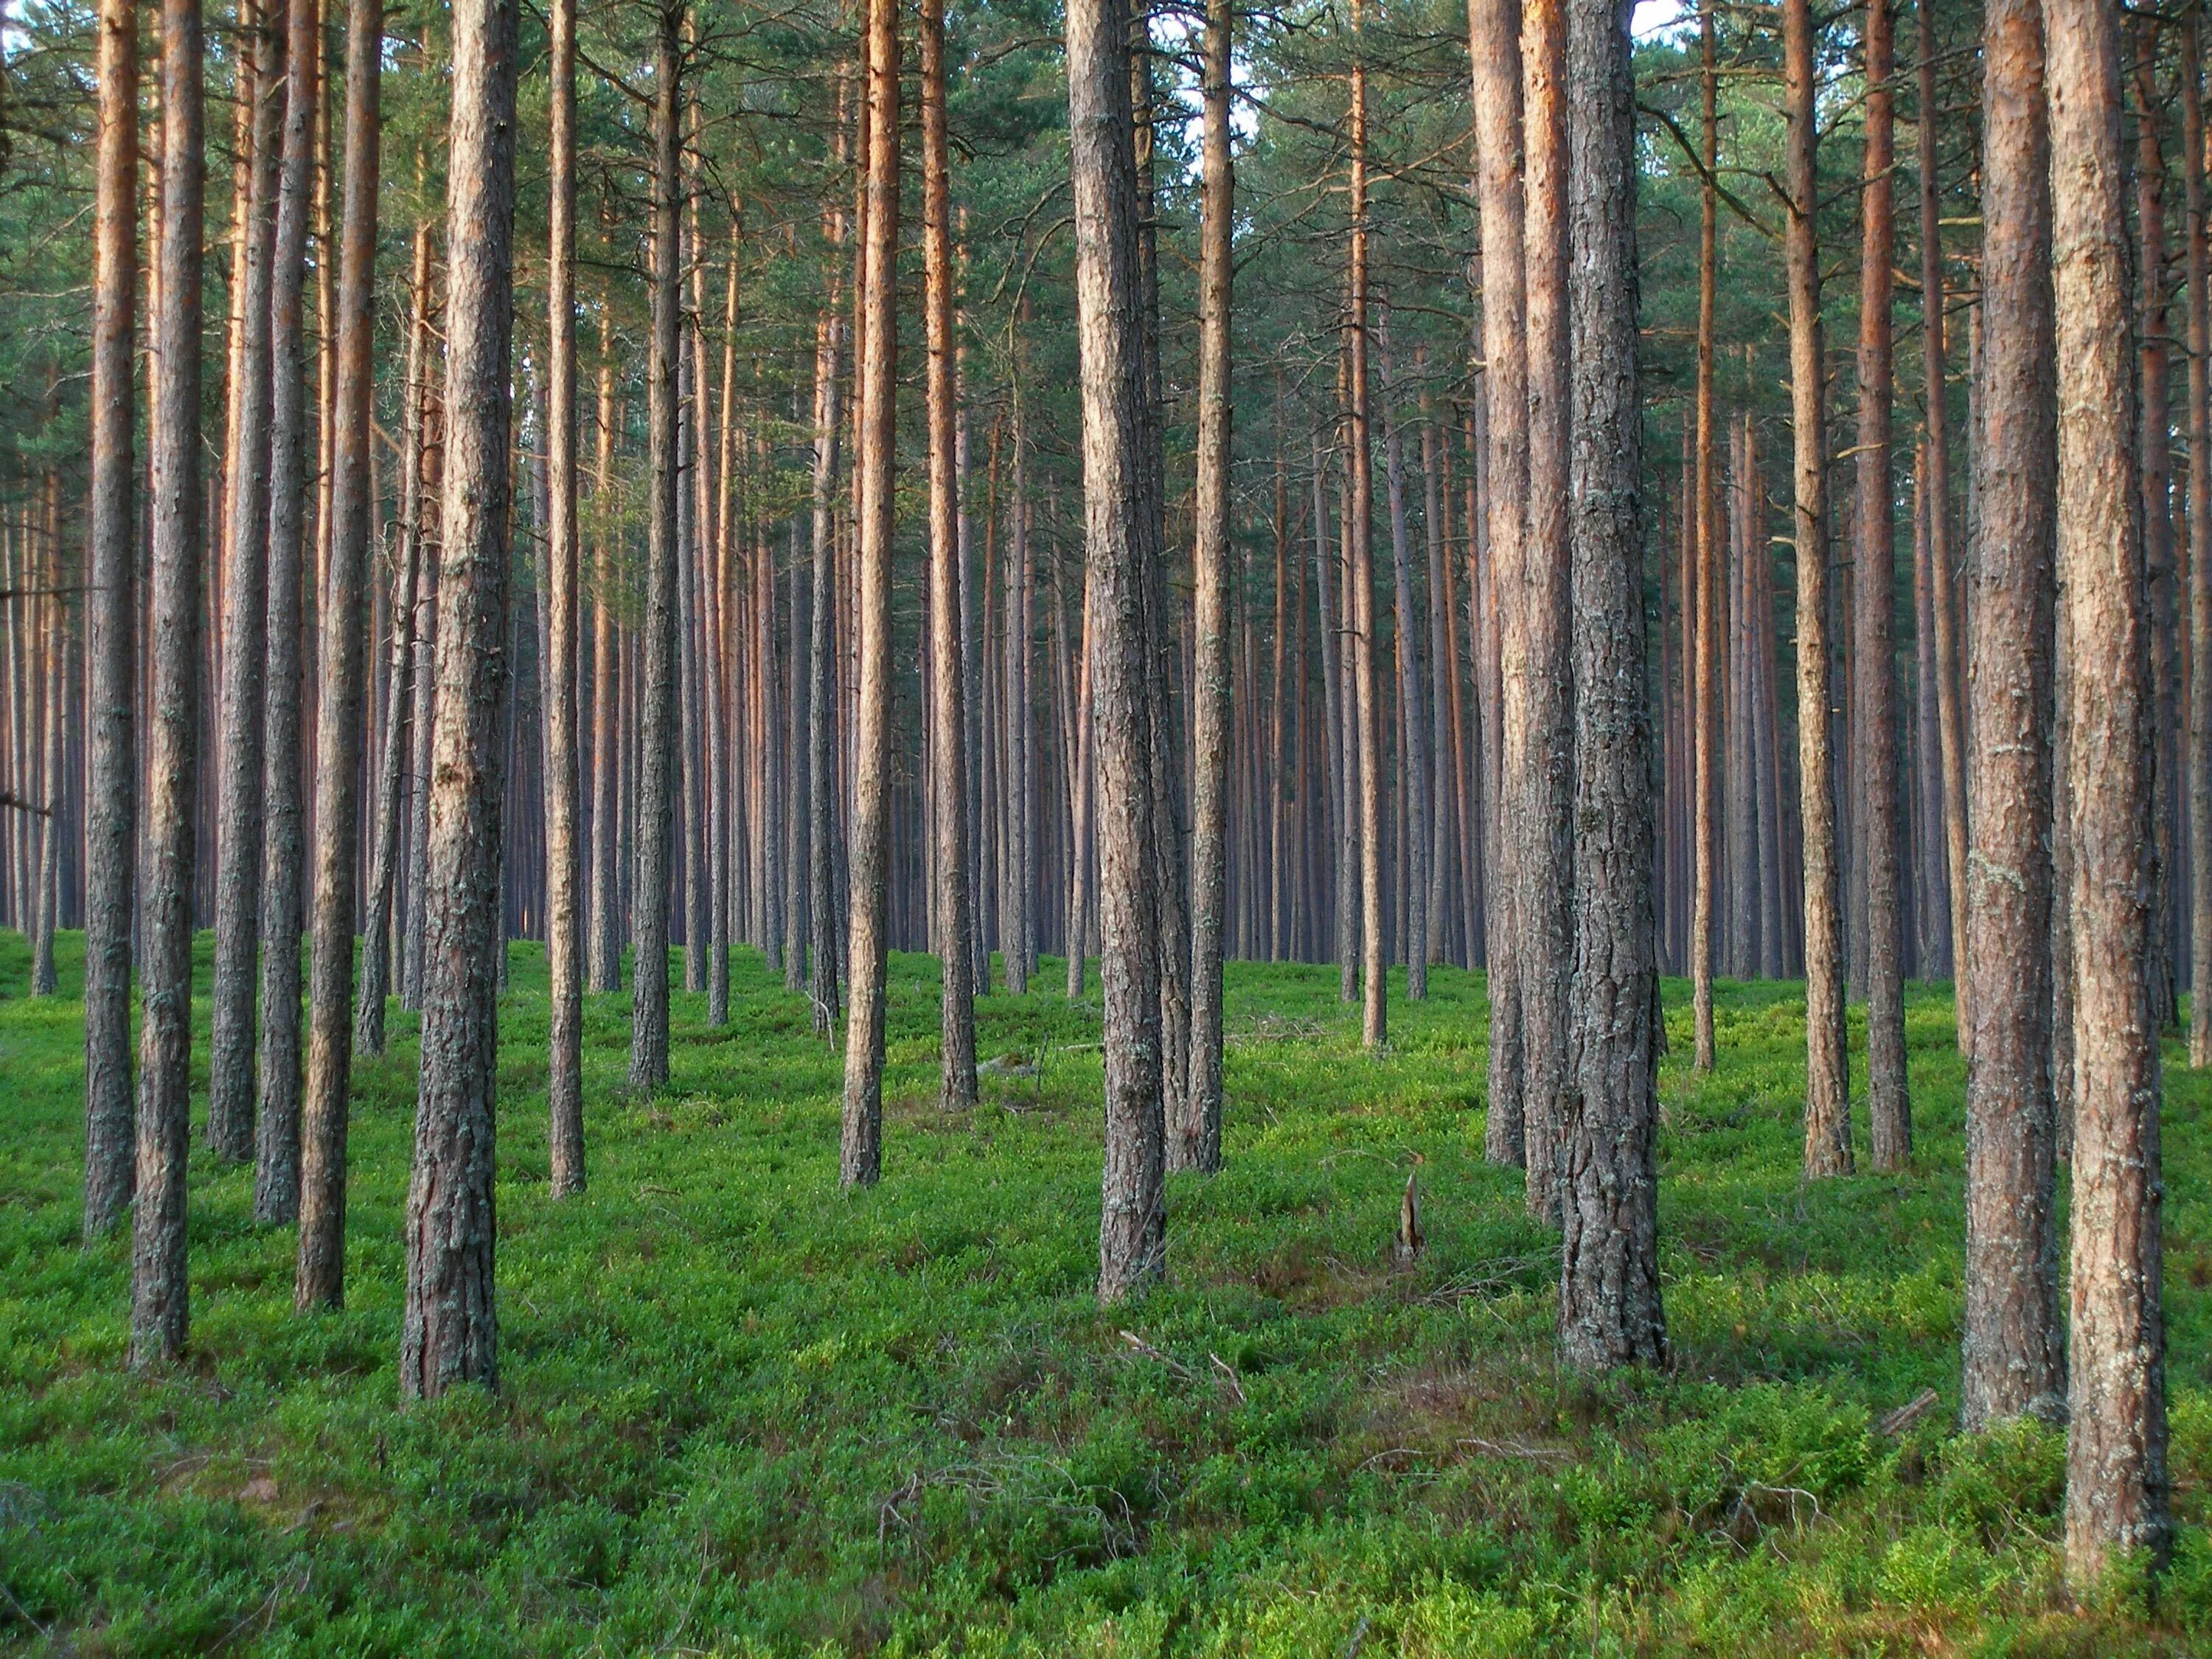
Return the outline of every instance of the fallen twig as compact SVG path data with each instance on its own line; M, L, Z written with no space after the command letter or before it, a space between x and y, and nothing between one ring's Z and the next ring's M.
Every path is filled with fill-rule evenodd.
M1876 1433L1890 1438L1898 1437L1927 1415L1939 1402L1940 1395L1933 1388L1925 1389L1912 1400L1882 1416L1875 1425Z

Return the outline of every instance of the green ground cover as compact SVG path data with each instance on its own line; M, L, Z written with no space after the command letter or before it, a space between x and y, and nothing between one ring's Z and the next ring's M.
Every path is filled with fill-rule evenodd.
M2212 1653L2212 1379L2205 1343L2212 1268L2212 1094L2170 1047L2166 1135L2174 1461L2184 1534L2172 1574L2073 1609L2056 1573L2063 1442L2047 1431L1956 1437L1963 1079L1945 993L1917 989L1907 1012L1920 1150L1911 1177L1799 1182L1802 997L1793 985L1722 985L1717 1074L1689 1077L1686 986L1668 984L1661 1218L1674 1369L1588 1383L1553 1370L1553 1243L1522 1217L1519 1178L1481 1161L1485 1018L1480 976L1439 970L1425 1007L1394 1001L1391 1053L1367 1060L1329 969L1231 966L1226 1170L1171 1183L1169 1283L1110 1316L1093 1305L1098 1164L1097 1010L1043 990L979 1005L986 1102L957 1116L936 1109L934 964L893 959L884 1184L855 1195L836 1188L837 1061L758 957L738 959L728 1030L707 1028L702 997L677 997L672 1088L651 1101L626 1097L627 997L586 999L587 1197L556 1206L546 1195L543 957L519 945L501 1018L499 1292L504 1389L408 1410L395 1397L415 1024L398 1018L391 1054L357 1067L346 1311L304 1320L291 1312L292 1236L252 1225L250 1173L196 1161L191 1177L192 1358L172 1376L126 1374L127 1245L79 1248L82 938L64 938L62 1000L27 1000L27 951L0 934L0 1643L29 1653L636 1654L1717 1655ZM1407 1174L1419 1176L1429 1248L1397 1271L1387 1249ZM1929 1387L1942 1404L1896 1437L1875 1423Z

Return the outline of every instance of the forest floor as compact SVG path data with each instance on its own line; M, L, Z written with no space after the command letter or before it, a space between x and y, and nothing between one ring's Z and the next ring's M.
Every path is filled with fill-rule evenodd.
M81 936L63 940L64 1000L27 1000L27 952L0 933L0 1647L34 1653L629 1654L1793 1655L2212 1654L2211 1084L2168 1051L2165 1146L2174 1475L2185 1526L2173 1572L2075 1609L2056 1572L2063 1439L2048 1430L1958 1437L1962 1077L1947 994L1917 987L1907 1012L1918 1146L1910 1176L1800 1182L1802 997L1796 985L1723 983L1717 1074L1690 1077L1686 986L1668 982L1661 1222L1672 1369L1588 1383L1554 1370L1555 1240L1523 1218L1520 1177L1481 1159L1485 1013L1480 976L1437 970L1425 1006L1393 998L1390 1052L1366 1059L1330 968L1231 966L1225 1170L1170 1182L1168 1283L1110 1315L1093 1305L1099 1153L1097 1011L1045 988L979 1004L985 1103L952 1116L937 1108L933 963L894 958L884 1184L849 1195L836 1189L838 1060L757 955L737 961L732 1027L709 1030L701 996L677 997L672 1088L652 1101L625 1097L628 995L586 999L587 1197L555 1205L547 1194L543 957L519 945L501 1018L498 1268L502 1389L404 1409L396 1396L415 1021L357 1073L345 1311L307 1319L291 1311L293 1236L251 1224L251 1175L195 1157L191 1179L191 1358L174 1375L127 1375L127 1240L80 1249ZM1396 1271L1388 1249L1408 1173L1419 1176L1428 1247ZM1941 1403L1894 1436L1878 1420L1931 1388Z

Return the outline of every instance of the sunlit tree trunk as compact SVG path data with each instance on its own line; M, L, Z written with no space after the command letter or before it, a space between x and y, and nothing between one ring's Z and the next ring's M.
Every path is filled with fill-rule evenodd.
M1843 933L1831 711L1832 704L1824 359L1816 224L1818 198L1816 43L1810 0L1784 0L1789 198L1785 249L1790 294L1797 690L1804 966L1807 986L1806 1175L1817 1177L1848 1173L1852 1168L1845 1035Z
M809 653L809 792L813 819L809 842L810 908L812 923L810 995L816 1035L829 1036L840 1012L835 869L838 800L835 755L836 480L842 416L840 404L844 319L837 288L846 226L844 210L840 204L828 212L830 285L817 322L815 375L811 537L812 599ZM844 150L844 122L839 122L840 159Z
M1976 462L1981 511L1980 545L1969 577L1971 732L1966 956L1976 991L1968 1002L1966 1259L1961 1419L1972 1430L2022 1414L2059 1419L2066 1410L2057 1296L2051 977L2055 453L2050 166L2040 0L1999 0L1985 11L1983 194L1986 218L1982 267L1984 348Z
M1351 495L1349 516L1351 689L1358 787L1363 1039L1370 1052L1378 1051L1387 1040L1387 939L1383 878L1383 757L1381 748L1382 723L1375 661L1377 645L1372 563L1372 455L1369 357L1370 320L1367 171L1368 108L1365 62L1358 38L1362 27L1362 0L1353 0L1352 16L1355 40L1351 84L1350 225L1347 430Z
M494 1297L497 958L503 954L499 896L508 522L514 138L517 14L512 0L457 0L453 16L452 123L448 143L447 462L444 477L437 693L422 988L422 1067L406 1220L406 1294L398 1371L403 1398L435 1398L458 1382L497 1386L497 1331Z
M1693 706L1694 884L1691 951L1693 987L1693 1067L1709 1073L1716 1064L1713 1006L1719 849L1719 625L1717 532L1714 455L1713 360L1716 298L1717 117L1714 4L1705 0L1700 13L1702 163L1695 407Z
M866 30L866 118L862 331L859 344L858 480L860 499L855 592L860 659L849 849L848 969L849 986L841 1155L842 1185L872 1185L880 1178L891 746L890 586L894 499L900 68L896 0L868 0Z
M2171 1541L2161 1285L2160 1080L2157 1012L2152 1005L2154 711L2135 464L2118 9L2107 0L2048 0L2046 15L2058 421L2057 520L2058 592L2070 635L2070 671L2058 694L2070 707L2069 792L2076 1076L2071 1248L2066 1569L2077 1589L2092 1589L2124 1552L2162 1558Z

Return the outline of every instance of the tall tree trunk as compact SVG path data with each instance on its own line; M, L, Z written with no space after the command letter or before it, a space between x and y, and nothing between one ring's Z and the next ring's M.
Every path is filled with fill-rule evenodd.
M1439 925L1431 900L1433 814L1430 715L1420 660L1420 634L1407 520L1403 434L1395 404L1395 380L1386 319L1379 336L1386 406L1383 416L1386 471L1393 543L1394 629L1402 735L1398 768L1405 799L1401 838L1407 872L1404 915L1404 947L1409 1000L1425 1000L1432 932Z
M1158 948L1152 884L1155 864L1145 567L1158 555L1149 469L1151 409L1145 372L1133 124L1130 98L1129 16L1124 0L1072 0L1066 16L1082 398L1085 538L1092 629L1091 696L1097 726L1105 1121L1098 1297L1109 1304L1164 1272L1165 1249Z
M2203 83L2201 57L2203 22L2201 12L2181 25L2182 53L2183 165L2185 213L2189 455L2189 638L2191 648L2187 765L2192 995L2189 1041L2191 1067L2212 1067L2212 316L2208 316Z
M99 147L97 161L91 416L92 467L87 558L89 717L86 833L85 1109L87 1135L82 1228L87 1243L112 1231L131 1201L133 1188L130 993L137 801L134 710L137 501L133 372L137 254L138 77L137 12L131 0L101 0L98 12Z
M620 532L610 522L599 530L592 611L593 642L592 867L589 902L588 988L597 994L620 989L620 956L623 929L619 878L622 763L624 730L620 705L622 642L617 628L618 598L615 542ZM603 303L599 319L594 502L607 503L617 418L609 306Z
M253 125L236 441L240 446L228 510L228 568L224 580L217 812L216 939L207 1143L220 1160L245 1161L253 1156L255 1107L255 973L263 853L264 710L267 615L267 533L270 498L270 304L282 81L270 70L283 63L283 37L263 13L257 22L261 39Z
M450 396L449 376L431 374L426 349L420 464L423 472L416 495L419 520L415 616L411 641L409 817L404 924L401 935L400 985L403 1007L421 1009L428 866L432 755L436 714L436 666L439 596L442 577L442 527L432 518L431 501L441 499Z
M143 870L140 1070L136 1121L131 1357L133 1370L173 1363L183 1355L189 1325L185 1218L191 1072L192 959L191 909L197 821L202 510L200 457L203 191L204 147L202 16L198 0L162 0L161 16L161 198L152 333L155 409L150 428L152 526L149 632L152 652Z
M546 452L549 519L546 527L546 654L541 679L548 775L545 781L546 933L550 991L548 1091L550 1194L556 1199L580 1192L586 1182L581 1094L581 951L580 898L577 672L580 558L578 544L574 262L575 0L553 0L550 14L550 167Z
M1191 1072L1182 1117L1169 1141L1170 1165L1212 1172L1220 1165L1223 1108L1223 943L1229 811L1228 761L1233 709L1229 650L1229 496L1231 435L1231 375L1232 161L1229 133L1232 21L1230 0L1208 0L1202 70L1202 220L1200 231L1199 418L1194 558L1197 659L1194 684Z
M1961 1047L1972 1043L1971 991L1966 969L1968 815L1965 723L1960 639L1960 616L1951 536L1944 266L1941 236L1940 184L1936 141L1939 116L1934 70L1937 52L1932 0L1919 0L1918 104L1923 379L1928 455L1923 477L1928 521L1941 787L1942 827L1950 966Z
M321 634L317 811L307 1063L304 1100L295 1307L335 1305L342 1292L349 1085L359 768L365 674L364 593L369 576L372 517L378 507L371 474L374 337L383 31L382 0L349 0L343 222L337 302L337 347L330 564L317 609ZM396 643L378 850L386 913L396 844L398 745L403 741L404 645ZM393 619L396 632L412 611L415 551L409 550ZM419 293L428 279L428 232L418 228L415 272ZM380 935L386 914L371 908L370 925ZM379 937L366 947L388 959ZM380 1033L384 994L376 992Z
M1867 964L1869 1113L1873 1166L1884 1172L1905 1168L1911 1156L1911 1124L1904 1041L1899 781L1893 630L1894 595L1893 491L1890 456L1893 392L1892 309L1894 259L1893 212L1893 44L1889 0L1869 0L1863 44L1867 97L1858 365L1859 395L1855 523L1855 684L1866 841L1857 861L1865 895L1869 942Z
M399 538L393 592L386 721L375 806L377 819L362 955L362 983L354 1042L367 1053L384 1052L386 1006L391 975L392 919L402 848L401 823L405 766L410 742L410 710L416 702L411 675L419 670L416 634L422 562L421 456L429 347L428 304L430 228L425 218L416 226L411 275L411 316L403 399L402 468ZM380 0L374 22L381 24Z
M677 392L680 291L680 26L684 0L665 0L658 19L655 102L651 350L647 374L649 507L642 699L632 920L633 999L629 1087L647 1092L665 1085L669 1074L669 939L671 839L678 751L678 506L679 461Z
M977 1094L968 831L965 688L961 647L958 484L955 466L956 413L955 354L943 0L922 0L920 17L927 301L931 659L933 689L932 730L938 948L941 961L941 1103L947 1110L975 1104Z
M2175 766L2175 579L2171 442L2171 371L2166 287L2166 208L2157 75L2158 18L2146 12L2134 20L2137 103L2136 158L2137 327L2140 384L2137 428L2142 531L2147 574L2154 738L2154 888L2151 983L2154 1008L2161 1024L2174 1023L2178 1000L2172 950L2172 891L2176 848L2172 785Z
M268 631L265 680L263 867L261 874L258 1115L256 1149L255 1218L264 1224L289 1224L298 1214L301 1157L301 945L304 858L301 788L303 594L311 550L304 520L313 482L307 475L307 406L303 313L307 233L313 205L318 65L322 48L316 0L289 0L286 96L270 301L270 483L268 526Z
M1559 1346L1563 1363L1581 1369L1664 1363L1667 1353L1656 1234L1656 1066L1661 1039L1652 890L1652 833L1640 524L1641 422L1637 366L1636 119L1625 0L1571 0L1565 29L1573 380L1571 548L1575 729L1574 986L1567 1085L1562 1091L1562 1264Z
M810 994L814 1032L827 1038L840 1013L835 862L839 797L835 762L836 651L835 629L836 478L842 422L840 404L844 319L837 290L838 252L845 238L845 213L839 204L829 212L830 288L817 322L811 530L812 599L810 641L809 793L814 819L809 842L810 908L812 923ZM845 142L841 121L839 145L841 156Z
M1565 146L1564 0L1528 0L1523 8L1522 80L1527 169L1524 246L1528 341L1528 447L1521 715L1516 720L1509 688L1506 726L1509 815L1522 841L1517 860L1520 981L1523 1026L1524 1129L1529 1213L1547 1222L1559 1216L1560 1114L1567 1076L1568 985L1571 965L1571 684L1570 624L1569 448L1568 156Z
M900 67L896 0L867 0L866 184L857 467L860 500L856 599L860 662L849 853L848 972L849 986L841 1155L841 1183L872 1186L880 1178L892 721L890 595L894 498Z
M452 123L448 143L447 460L444 481L438 677L422 988L422 1068L406 1221L406 1293L399 1370L402 1397L434 1398L458 1382L497 1386L497 1334L494 1297L497 959L503 952L498 899L508 532L513 221L517 13L512 0L459 0L453 15Z
M2120 1552L2141 1550L2159 1560L2171 1542L2161 1279L2160 1083L2157 1015L2151 1000L2154 720L2142 544L2136 521L2124 156L2120 141L2120 49L2117 8L2104 0L2051 0L2046 9L2058 408L2057 538L2059 600L2071 635L2070 672L2059 694L2070 708L2069 797L2077 1096L2075 1118L2066 1565L2077 1588L2093 1589Z
M1814 27L1810 0L1784 0L1789 205L1785 249L1790 292L1798 732L1804 962L1808 993L1805 1174L1818 1178L1848 1173L1854 1165L1849 1115L1842 917L1832 737L1824 354L1816 225L1818 131Z
M1713 0L1704 0L1700 13L1703 173L1699 246L1695 422L1694 530L1695 543L1694 660L1694 886L1691 951L1693 987L1693 1066L1710 1073L1716 1064L1713 1006L1719 848L1719 615L1714 458L1713 363L1717 269L1717 84Z
M1470 46L1481 215L1483 395L1488 406L1482 457L1486 496L1489 584L1500 611L1501 632L1513 635L1516 669L1510 692L1516 708L1526 693L1519 666L1521 598L1527 581L1524 532L1528 478L1525 431L1527 400L1521 89L1518 61L1520 0L1468 0ZM1489 1004L1488 1108L1485 1134L1486 1156L1494 1164L1522 1164L1526 1158L1516 838L1498 833L1486 872L1488 878L1486 973ZM1491 696L1485 675L1486 759L1501 762L1515 722L1502 697ZM1503 817L1493 793L1492 819Z
M2052 896L2053 546L2057 457L2047 118L2041 4L2036 0L1999 0L1985 14L1983 290L1984 355L1976 461L1982 517L1979 550L1971 571L1969 811L1966 958L1972 981L1966 1105L1966 1292L1963 1336L1962 1419L1970 1430L2024 1414L2060 1419L2066 1408L2058 1322L2049 942Z
M1367 84L1364 54L1356 41L1362 26L1362 0L1353 0L1354 58L1351 81L1351 152L1347 428L1351 491L1349 522L1352 712L1358 780L1364 1042L1370 1052L1378 1052L1387 1039L1387 930L1383 884L1383 764L1380 698L1375 670L1376 641L1372 562L1372 453L1369 374L1370 317L1367 175Z

